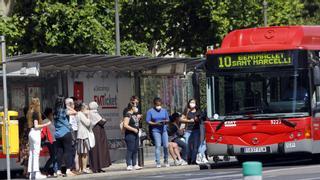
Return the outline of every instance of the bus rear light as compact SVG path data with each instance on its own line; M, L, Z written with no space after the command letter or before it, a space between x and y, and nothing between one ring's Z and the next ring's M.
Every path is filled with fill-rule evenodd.
M290 133L289 138L292 139L294 138L294 134L292 133Z
M302 132L300 131L298 132L297 133L297 137L301 137L302 136Z
M305 130L305 138L311 138L311 131L310 127L307 127Z
M212 140L214 140L214 136L212 134L210 138Z

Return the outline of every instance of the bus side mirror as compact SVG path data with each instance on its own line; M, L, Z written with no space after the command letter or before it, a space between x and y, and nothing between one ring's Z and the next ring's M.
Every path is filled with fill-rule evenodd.
M319 65L316 65L313 69L313 77L314 85L316 86L320 86L320 69Z

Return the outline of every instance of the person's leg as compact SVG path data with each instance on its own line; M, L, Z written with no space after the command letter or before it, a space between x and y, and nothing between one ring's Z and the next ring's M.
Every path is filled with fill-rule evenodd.
M137 162L137 154L139 146L139 137L140 136L136 135L134 137L134 147L132 155L132 166L135 166Z
M192 143L191 146L191 162L196 162L196 159L197 155L200 142L199 143L200 139L199 135L200 135L199 129L195 130L193 130L190 137Z
M161 164L160 159L160 155L161 151L160 153L161 143L161 136L160 132L153 131L152 134L154 138L155 148L155 154L156 164L159 165Z
M182 160L183 158L186 162L187 161L187 157L186 150L187 146L186 143L179 138L177 138L173 141L176 143L177 143L177 144L181 149L181 154Z
M175 161L177 157L180 162L182 159L180 155L180 150L177 144L175 143L173 143L173 147L174 153L176 156Z
M163 131L165 132L162 132L162 139L163 149L164 157L164 161L167 165L169 163L168 158L168 135L167 131Z
M50 157L49 158L46 163L44 167L44 170L48 175L49 171L51 164L53 164L54 160L54 157L53 144L49 143L46 143L46 145L48 149Z
M186 157L186 161L190 162L191 160L191 150L190 145L191 147L190 143L190 139L191 131L185 131L184 136L185 141L186 145L186 152L185 150Z
M87 163L88 162L87 159L88 161L87 155L88 154L84 153L82 155L82 167L83 171L85 171L86 173Z
M56 152L57 164L57 168L60 172L61 170L61 168L63 160L63 145L62 143L63 139L61 138L56 138L56 148L57 154Z
M177 160L175 159L177 158L174 152L173 146L173 142L169 142L169 143L168 147L169 151L170 154L173 159L173 160Z
M57 150L57 145L56 141L54 142L53 142L52 146L53 152L52 157L53 155L53 172L56 173L57 173L58 168L57 157L56 158Z
M125 141L127 146L126 161L127 166L132 166L132 156L134 149L133 151L134 147L134 144L133 139L131 134L126 134L125 137Z
M63 137L63 142L62 140L63 145L65 161L67 170L72 168L72 166L73 162L72 164L73 159L72 154L72 136L70 132L68 133Z

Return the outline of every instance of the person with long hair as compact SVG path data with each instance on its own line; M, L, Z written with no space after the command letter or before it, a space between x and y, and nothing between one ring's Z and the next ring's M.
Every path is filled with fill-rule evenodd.
M159 168L161 167L160 156L160 152L161 144L163 147L164 159L164 163L165 167L170 167L170 165L168 161L168 141L167 124L169 121L169 117L168 113L166 109L162 107L162 100L158 97L154 99L153 104L154 102L154 107L149 109L147 112L146 120L149 125L151 126L150 130L152 133L155 143L155 151L156 167Z
M176 113L173 113L170 120L171 120L168 130L169 138L169 152L174 161L174 165L187 165L187 162L181 157L184 157L185 159L186 153L185 155L186 143L180 138L183 138L184 130L180 128L180 120L181 116L180 113L174 112ZM180 150L181 148L181 152Z
M198 150L200 143L200 116L201 114L196 103L196 99L190 99L185 109L181 119L180 122L185 124L185 129L184 136L187 146L187 150L186 148L187 154L187 159L189 164L196 164L196 159Z
M57 175L60 176L62 175L61 170L61 168L63 160L64 160L66 167L66 174L63 176L74 176L77 174L74 174L71 170L73 164L72 147L72 140L71 127L67 117L70 113L66 108L65 101L64 97L60 96L56 99L54 111L55 134L55 135L57 146L57 158L58 168Z
M42 179L46 178L46 176L41 174L40 172L39 165L39 159L41 147L41 129L51 124L51 122L48 122L43 124L42 121L41 111L40 106L40 102L39 98L32 98L27 114L28 128L30 128L30 131L28 136L29 140L29 151L28 170L29 174L30 172L29 178L32 179Z
M137 155L139 144L139 135L138 137L139 129L139 119L136 114L138 112L138 108L134 106L132 105L134 104L129 104L127 108L127 112L124 118L123 123L124 121L125 135L125 141L127 145L127 151L126 158L127 170L130 171L134 169L139 170L143 167L141 167L136 164L137 162Z
M88 118L88 107L85 103L81 103L76 105L76 110L78 111L77 116L78 120L78 125L77 144L77 151L79 159L79 172L82 173L90 173L89 169L87 169L88 155L89 152L91 148L90 144L89 135L89 134L91 130L91 123L89 119Z

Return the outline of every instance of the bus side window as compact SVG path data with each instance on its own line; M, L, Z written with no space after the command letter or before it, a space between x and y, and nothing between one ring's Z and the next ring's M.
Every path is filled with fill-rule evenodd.
M320 86L316 86L316 88L313 97L312 95L311 103L312 101L311 105L313 109L314 107L314 111L317 113L320 112Z

